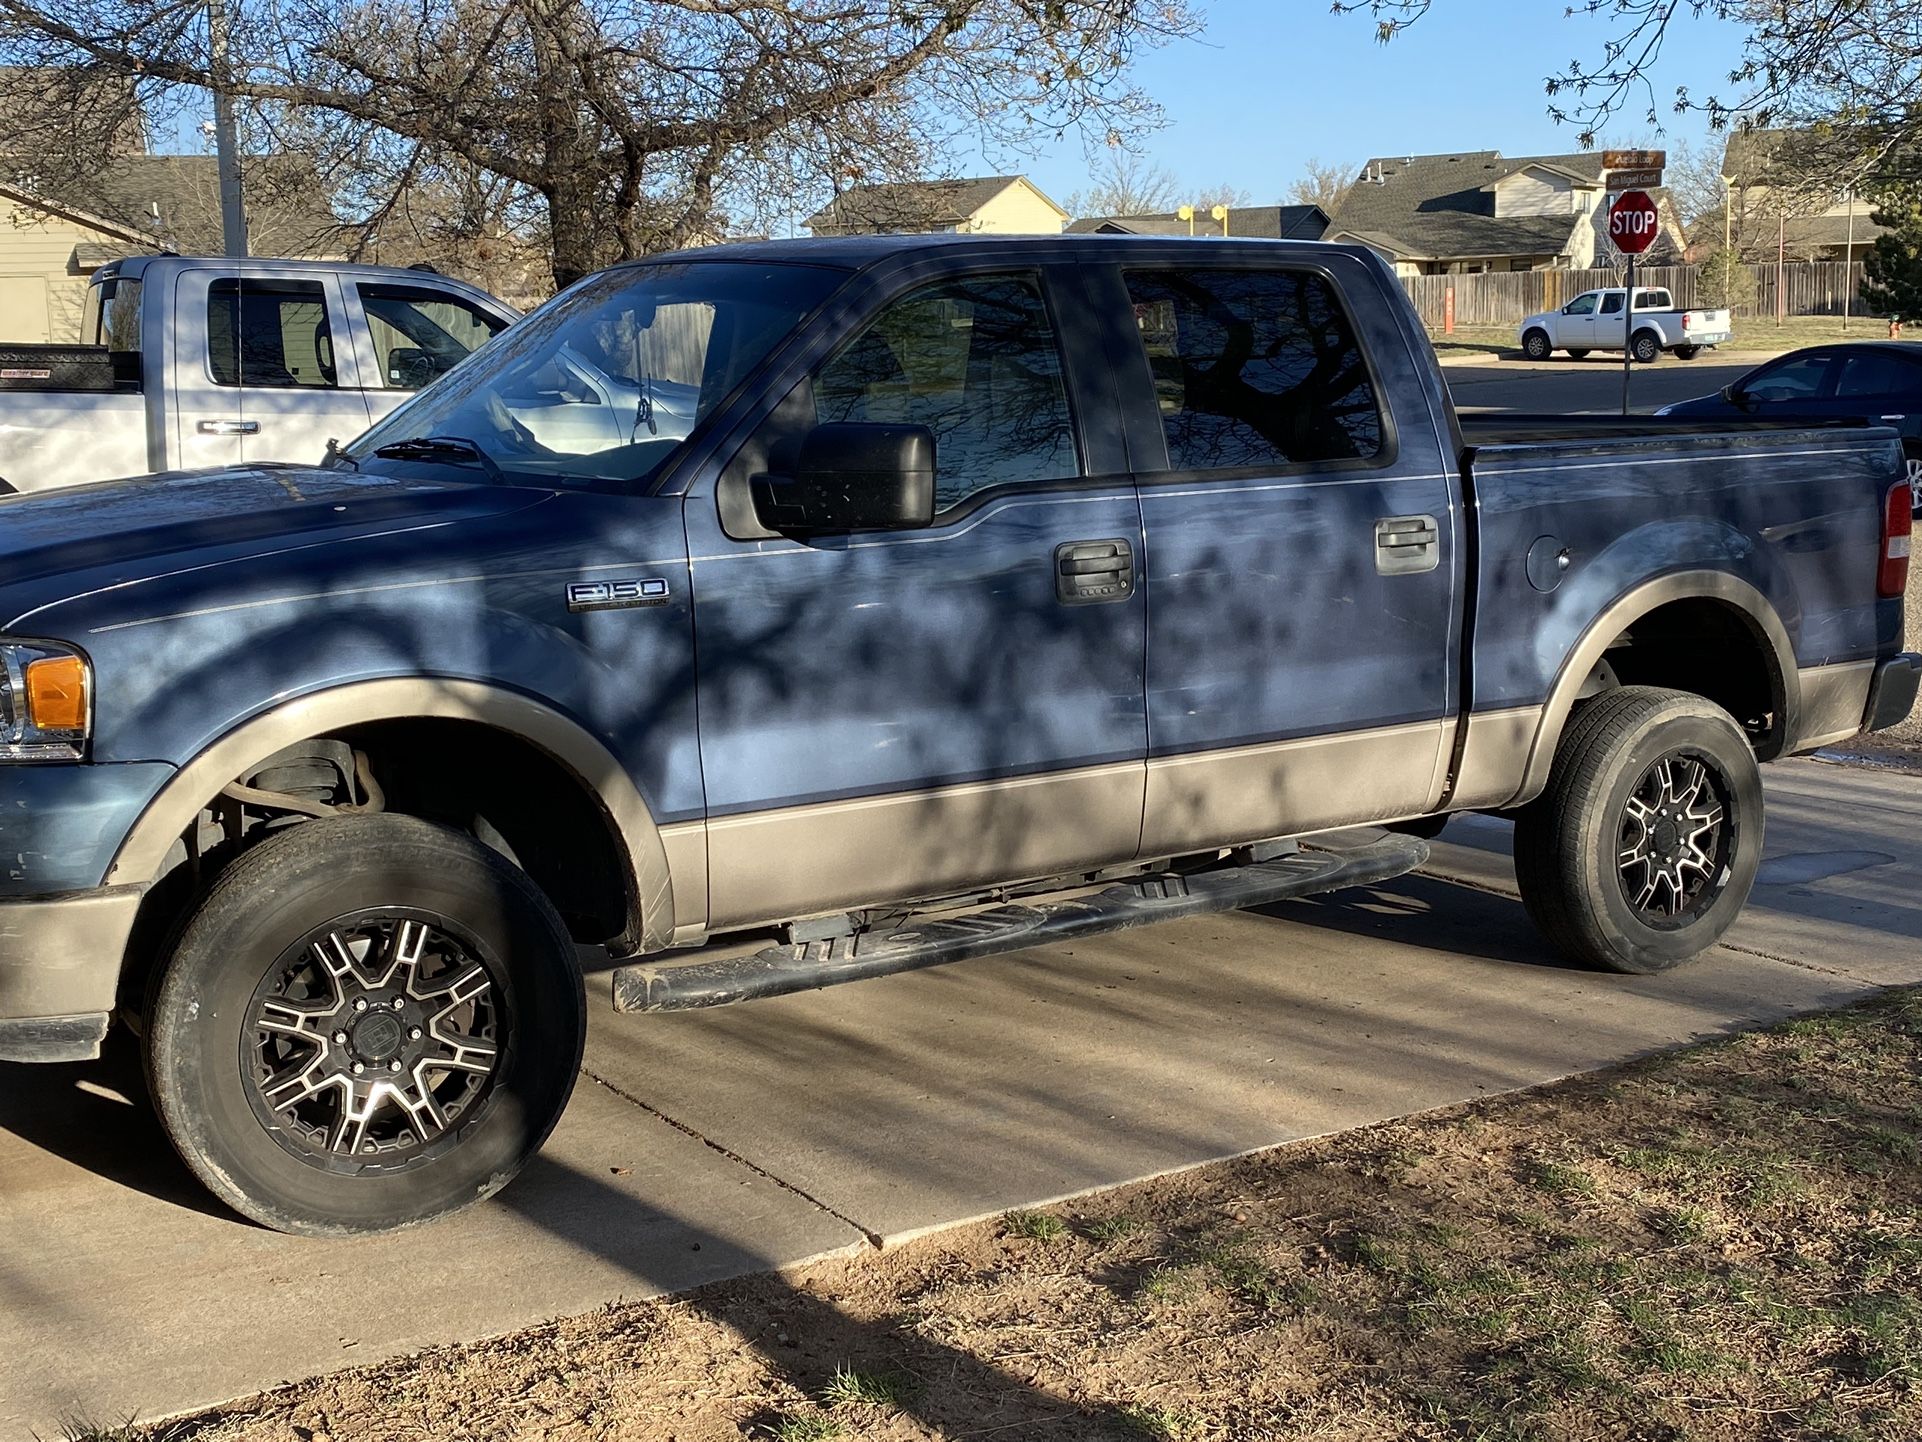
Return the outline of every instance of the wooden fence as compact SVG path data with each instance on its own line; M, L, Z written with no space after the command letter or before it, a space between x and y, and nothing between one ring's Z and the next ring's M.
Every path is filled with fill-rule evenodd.
M1622 284L1622 273L1614 268L1404 277L1403 284L1427 326L1438 331L1443 326L1447 292L1453 288L1456 327L1515 325L1527 315L1557 308L1585 290ZM1851 314L1870 315L1860 298L1863 265L1837 262L1792 262L1781 269L1788 315L1840 315L1847 296ZM1638 267L1637 286L1668 288L1677 306L1685 309L1699 304L1699 266ZM1750 276L1753 301L1733 308L1736 317L1762 318L1776 315L1777 267L1771 263L1744 266Z

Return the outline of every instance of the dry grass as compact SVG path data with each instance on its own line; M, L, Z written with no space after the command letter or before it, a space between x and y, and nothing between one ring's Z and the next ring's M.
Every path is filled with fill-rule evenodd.
M799 1276L750 1279L286 1389L170 1430L181 1442L385 1442L389 1439L966 1439L1481 1439L1913 1442L1922 1429L1922 996L1912 992L1537 1091L1216 1166L1044 1213L1063 1225L991 1222Z

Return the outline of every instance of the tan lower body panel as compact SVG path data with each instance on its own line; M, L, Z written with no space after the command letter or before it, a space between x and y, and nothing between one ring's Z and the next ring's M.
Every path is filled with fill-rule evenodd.
M1466 730L1454 790L1449 801L1450 810L1503 805L1513 799L1523 786L1531 751L1544 716L1544 707L1532 706L1472 713L1465 722Z
M1799 669L1800 715L1794 751L1807 751L1852 737L1862 729L1876 664L1873 660Z
M1158 856L1363 823L1419 816L1439 801L1442 773L1455 722L1435 721L1155 759L1149 762L1142 855Z
M707 829L705 821L696 820L662 826L660 833L666 857L675 923L670 944L683 945L698 943L707 936L708 880Z
M1107 865L1134 857L1140 832L1144 765L1128 762L1049 775L826 803L714 820L708 825L709 929L746 926L823 912Z

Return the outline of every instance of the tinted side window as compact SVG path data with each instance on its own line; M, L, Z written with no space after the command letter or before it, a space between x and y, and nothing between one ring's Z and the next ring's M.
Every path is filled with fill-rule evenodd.
M1070 478L1080 474L1058 344L1038 282L1028 276L1001 276L957 279L926 287L891 303L816 373L813 383L816 422L887 422L926 425L936 439L937 509L945 509L987 486Z
M1824 353L1790 359L1765 370L1746 382L1744 388L1750 396L1760 400L1791 401L1812 398L1821 392L1830 367L1831 355Z
M1601 304L1601 314L1616 314L1622 312L1624 305L1624 295L1618 292L1603 296Z
M358 289L380 363L380 382L386 388L413 390L420 388L447 371L503 328L505 323L448 294L430 288L388 284L362 284Z
M1581 296L1570 302L1565 311L1571 315L1588 315L1594 311L1596 303L1596 296L1592 292Z
M1922 371L1902 357L1879 351L1859 351L1846 355L1836 388L1837 396L1890 396L1922 392Z
M1126 278L1158 401L1173 470L1257 467L1371 458L1382 451L1385 424L1360 346L1327 279L1310 271L1186 271L1132 272Z
M333 346L323 286L318 282L262 282L222 279L210 285L208 325L209 364L216 384L279 387L332 387L337 384Z

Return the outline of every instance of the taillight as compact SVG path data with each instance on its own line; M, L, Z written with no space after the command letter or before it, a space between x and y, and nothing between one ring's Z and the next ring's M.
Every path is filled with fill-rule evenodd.
M1912 541L1914 492L1909 483L1905 481L1890 489L1887 497L1882 535L1882 547L1877 586L1878 596L1885 598L1904 596L1907 585Z
M1682 326L1685 332L1693 326L1693 320L1692 313L1684 313L1682 319Z

